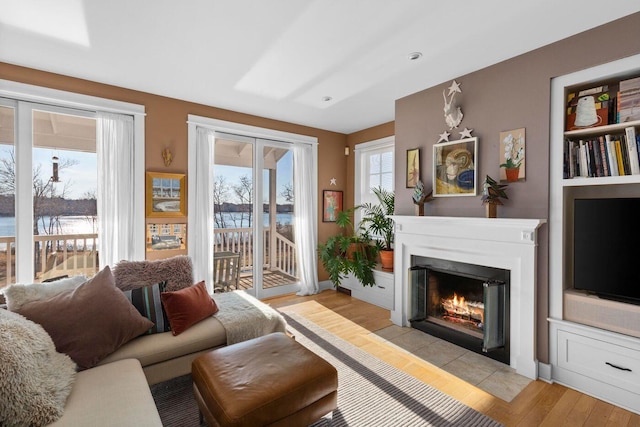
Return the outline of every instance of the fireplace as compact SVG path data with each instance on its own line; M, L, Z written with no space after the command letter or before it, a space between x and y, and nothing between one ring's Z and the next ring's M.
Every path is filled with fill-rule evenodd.
M472 275L491 286L493 280L505 282L504 346L478 344L480 331L473 334L447 327L447 334L457 335L477 348L486 348L486 355L497 358L498 352L503 351L502 359L519 374L532 379L538 379L538 365L536 350L537 237L538 229L546 221L537 219L521 219L454 217L402 216L394 215L395 225L394 298L391 319L396 325L444 329L441 325L428 320L425 306L424 320L418 320L416 303L421 300L412 298L411 268L426 265L434 268L432 275L441 274L441 270L452 270L463 275ZM502 278L493 276L492 270L470 272L460 269L463 264L504 271ZM487 304L483 293L485 328L488 320ZM464 299L480 302L480 297L475 294ZM425 303L428 297L426 290L422 294ZM486 331L482 331L483 341Z
M410 322L413 327L509 365L509 271L495 268L421 257L414 257L414 265L409 272L409 281L411 304Z

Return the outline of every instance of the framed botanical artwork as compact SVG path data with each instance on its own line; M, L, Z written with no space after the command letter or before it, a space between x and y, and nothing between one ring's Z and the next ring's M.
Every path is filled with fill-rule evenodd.
M147 172L146 177L146 217L181 217L186 216L186 199L185 174L177 174L154 172Z
M407 150L407 167L406 188L414 188L420 179L420 150L418 148L414 149Z
M186 250L187 224L153 224L147 224L146 247L146 251L177 250Z
M525 128L521 128L508 131L500 132L500 182L505 182L525 181Z
M323 222L336 222L338 212L343 210L343 191L323 190Z
M439 143L433 145L433 159L434 163L433 170L433 197L461 196L475 196L477 189L477 171L476 167L477 163L477 138L473 137L455 141Z

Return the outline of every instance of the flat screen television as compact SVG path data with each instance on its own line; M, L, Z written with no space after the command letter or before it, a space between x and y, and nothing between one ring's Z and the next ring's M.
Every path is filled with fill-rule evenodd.
M601 198L597 199L574 199L574 289L589 291L601 297L640 305L640 198Z

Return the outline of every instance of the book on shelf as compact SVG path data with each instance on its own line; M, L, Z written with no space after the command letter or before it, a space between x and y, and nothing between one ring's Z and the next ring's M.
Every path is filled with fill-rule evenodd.
M618 92L617 99L617 123L623 123L640 120L640 88L635 88Z
M600 177L634 175L640 175L640 133L636 127L629 126L624 129L624 133L608 134L599 135L577 140L566 138L564 144L563 175L566 180L577 177Z
M630 78L632 79L621 80L619 83L619 90L622 91L633 89L640 88L640 77Z
M607 153L607 149L605 141L603 136L599 136L597 142L600 151L603 176L611 176L610 167Z
M625 128L625 132L626 146L628 151L631 173L634 174L640 174L640 164L638 156L638 152L636 142L635 128L633 126Z
M614 141L612 141L610 133L605 136L605 144L607 148L608 159L610 168L611 176L619 176L620 174L618 169L618 165Z
M602 177L602 166L600 156L600 151L597 147L597 143L592 139L587 141L589 154L590 155L592 172L592 176L598 177Z

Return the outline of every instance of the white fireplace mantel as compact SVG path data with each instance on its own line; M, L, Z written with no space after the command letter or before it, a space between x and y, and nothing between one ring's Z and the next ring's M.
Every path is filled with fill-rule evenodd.
M510 365L520 374L535 380L539 374L535 348L536 336L536 281L537 259L537 230L547 220L537 219L512 219L456 217L402 216L391 216L395 222L395 259L394 263L395 283L394 308L391 312L391 319L396 325L409 326L408 314L410 309L408 275L401 272L407 272L412 265L412 256L441 259L510 270Z

